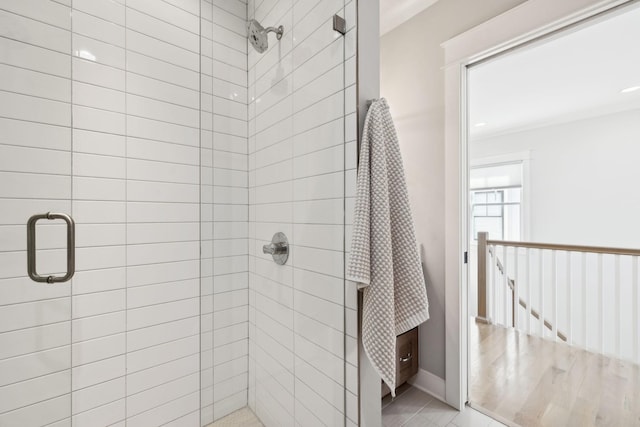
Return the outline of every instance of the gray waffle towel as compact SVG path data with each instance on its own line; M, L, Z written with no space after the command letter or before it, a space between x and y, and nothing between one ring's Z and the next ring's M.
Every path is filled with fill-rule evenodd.
M383 98L372 102L366 117L360 150L356 200L350 259L347 271L347 279L364 285L363 296L362 340L365 351L373 366L395 396L396 376L396 336L405 332L428 320L428 303L424 278L417 246L397 136L386 100Z

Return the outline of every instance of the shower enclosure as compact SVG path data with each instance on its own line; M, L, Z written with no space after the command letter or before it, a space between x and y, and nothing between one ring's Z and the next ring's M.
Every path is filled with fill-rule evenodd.
M345 239L355 179L356 123L355 0L25 0L0 0L0 426L204 426L248 405L266 426L358 425L356 290L344 280ZM251 21L285 27L280 40L268 33L268 47L260 54L247 43L247 23ZM278 231L287 235L291 254L283 266L261 251ZM334 13L347 18L346 36L332 30Z

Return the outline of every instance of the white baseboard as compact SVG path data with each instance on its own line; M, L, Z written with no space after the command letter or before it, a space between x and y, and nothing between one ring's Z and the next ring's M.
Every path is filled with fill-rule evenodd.
M423 369L419 369L418 373L415 376L408 380L408 383L424 392L429 394L444 402L445 402L445 380Z

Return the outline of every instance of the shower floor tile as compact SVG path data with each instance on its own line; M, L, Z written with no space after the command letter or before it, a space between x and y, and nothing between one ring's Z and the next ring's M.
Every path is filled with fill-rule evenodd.
M225 417L209 425L208 427L264 427L263 425L255 415L249 408L245 407L232 413Z

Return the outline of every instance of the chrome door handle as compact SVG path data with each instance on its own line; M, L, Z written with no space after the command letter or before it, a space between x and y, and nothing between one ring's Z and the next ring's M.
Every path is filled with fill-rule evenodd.
M53 213L49 212L45 214L39 214L31 216L27 223L27 260L28 274L31 279L37 282L55 283L68 281L72 278L75 272L75 221L69 216L62 213ZM65 276L41 276L37 273L36 264L36 223L41 219L46 219L50 220L61 219L65 221L67 226L67 270Z

